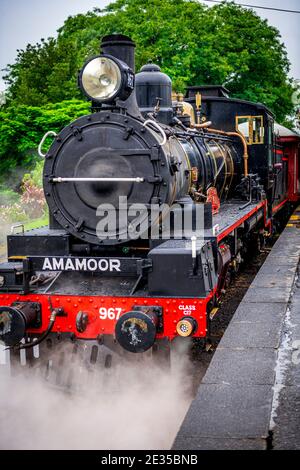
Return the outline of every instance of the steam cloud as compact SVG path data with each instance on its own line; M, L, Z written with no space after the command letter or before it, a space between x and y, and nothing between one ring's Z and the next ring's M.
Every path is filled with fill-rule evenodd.
M0 366L0 449L169 449L191 401L191 368L186 354L186 342L182 350L182 343L175 354L171 372L154 364L152 359L143 356L133 364L119 362L110 369L98 370L92 375L86 367L78 366L75 387L79 393L67 393L52 387L31 369L26 367L26 374L10 377L7 366Z

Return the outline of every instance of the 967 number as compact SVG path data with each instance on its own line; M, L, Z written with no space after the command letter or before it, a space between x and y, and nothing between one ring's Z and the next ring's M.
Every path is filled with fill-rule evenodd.
M115 308L111 307L111 308L100 307L99 312L99 316L101 320L107 320L105 319L112 320L118 320L122 312L122 308Z

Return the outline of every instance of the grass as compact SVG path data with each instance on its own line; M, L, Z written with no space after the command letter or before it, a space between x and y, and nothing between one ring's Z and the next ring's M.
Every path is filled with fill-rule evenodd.
M46 215L42 217L31 221L25 222L24 223L24 230L26 231L38 228L43 226L48 225L48 215ZM3 234L3 238L1 235L0 244L0 262L4 261L6 257L6 236L7 235Z
M48 215L46 215L42 217L38 219L37 219L27 222L24 223L24 229L25 231L35 229L43 226L48 225Z

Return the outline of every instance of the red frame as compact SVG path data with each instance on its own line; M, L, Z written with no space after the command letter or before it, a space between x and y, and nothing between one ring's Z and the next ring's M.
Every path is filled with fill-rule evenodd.
M61 333L73 333L79 339L95 339L101 335L114 335L116 319L100 319L99 312L100 307L122 309L122 314L132 310L134 306L161 306L163 311L163 331L157 334L157 339L165 337L171 340L177 336L176 325L184 316L192 316L197 322L198 327L193 336L198 337L205 337L207 333L207 305L214 295L219 295L216 288L205 298L179 298L141 297L95 296L54 295L40 294L31 294L25 295L13 293L6 293L0 294L0 305L11 306L13 302L28 301L41 303L42 325L37 329L28 329L28 333L32 335L44 332L48 326L51 308L62 308L66 316L57 316L52 332ZM267 200L260 202L249 212L217 236L218 243L222 240L262 207L264 207L264 222L266 223ZM88 322L85 332L79 333L76 327L76 317L79 312L88 313Z
M289 200L287 197L285 200L284 200L280 203L272 208L272 214L274 214L284 206Z
M264 207L264 221L266 224L267 204L267 200L264 200L259 203L248 213L221 233L217 236L217 241L219 242L222 240L231 233L237 228L245 221L254 214L262 207Z
M73 296L61 295L31 294L25 295L15 294L0 294L0 304L4 306L10 306L14 302L21 301L40 302L42 311L42 324L40 328L36 329L29 329L27 333L34 334L40 334L45 331L48 325L50 317L51 304L53 308L63 308L64 312L67 316L57 316L52 332L69 333L75 333L76 337L82 339L95 339L100 335L109 335L114 334L116 321L108 319L102 320L99 316L99 307L112 308L121 308L123 313L131 311L134 306L153 306L160 306L163 310L164 327L163 332L157 334L157 338L168 337L170 341L177 335L176 330L177 323L185 316L192 316L197 320L198 327L193 336L198 337L205 337L207 332L206 315L207 304L212 297L214 292L212 292L205 298L152 298L97 296ZM81 311L87 313L89 319L86 330L82 333L79 333L76 328L76 316Z

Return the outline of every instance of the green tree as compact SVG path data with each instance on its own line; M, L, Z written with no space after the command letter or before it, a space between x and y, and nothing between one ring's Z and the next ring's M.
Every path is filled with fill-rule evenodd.
M136 54L137 71L146 61L154 61L160 65L163 71L169 74L177 91L183 91L187 85L206 84L223 84L229 88L232 96L261 102L267 105L276 115L277 121L282 122L293 112L292 94L294 88L288 78L289 64L285 47L282 43L279 31L271 26L253 11L228 2L209 8L195 0L117 0L103 9L96 9L92 12L69 17L58 31L57 39L52 38L20 51L15 64L9 66L6 78L9 85L8 104L13 103L37 106L49 102L56 102L81 96L77 88L77 73L86 58L99 52L99 41L104 34L121 33L131 36L137 45Z
M292 81L287 78L290 66L285 47L281 40L279 31L270 25L251 10L232 4L224 4L212 8L207 12L210 35L208 58L201 72L208 66L206 70L210 82L218 83L224 83L234 97L262 103L269 107L275 113L277 120L282 122L293 110L292 96L294 89ZM214 56L215 66L213 70L209 65L210 58Z
M42 107L22 105L10 107L0 111L0 183L8 182L10 186L17 189L20 182L26 169L30 169L39 158L37 154L37 147L42 137L48 129L58 132L71 121L89 112L89 103L76 100L71 100L53 104L48 104Z
M74 48L70 41L65 38L63 47L59 46L58 41L53 38L49 38L46 40L42 39L41 42L34 45L27 45L26 50L19 50L15 64L7 66L7 73L4 77L8 85L8 91L6 95L6 100L8 105L12 102L25 105L38 106L51 102L57 102L78 97L81 97L76 86L76 74L77 70L76 59L76 47Z

